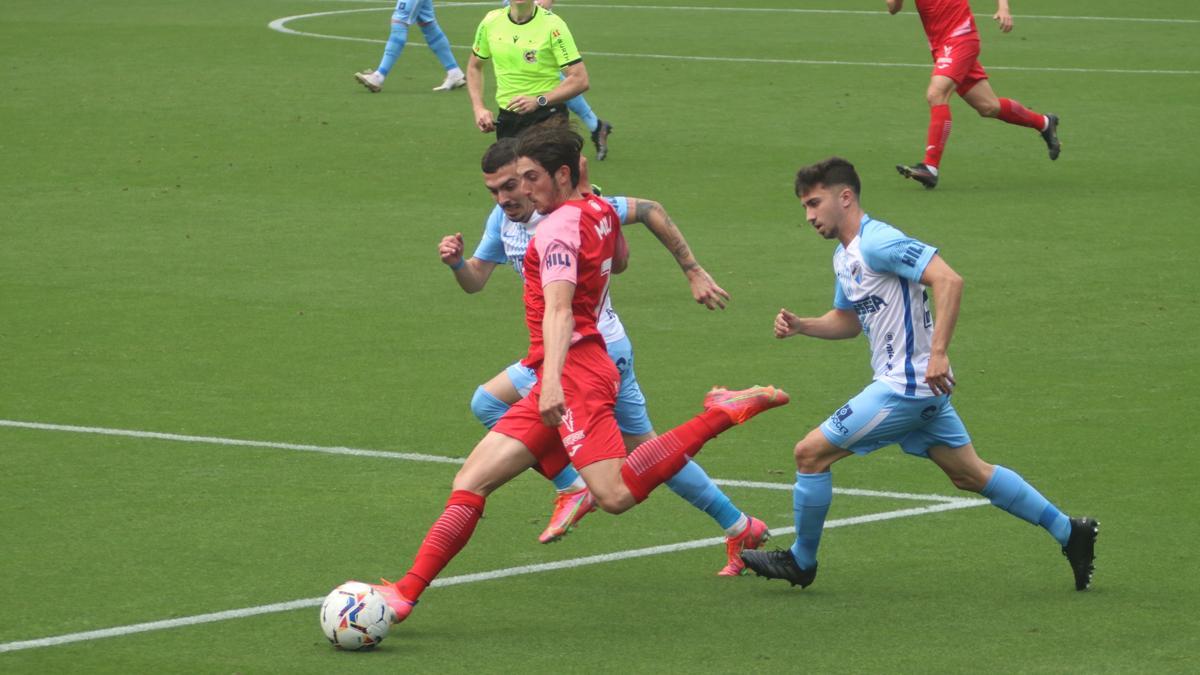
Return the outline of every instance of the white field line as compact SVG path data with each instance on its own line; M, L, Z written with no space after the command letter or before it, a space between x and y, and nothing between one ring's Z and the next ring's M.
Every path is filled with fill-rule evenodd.
M231 446L289 450L337 455L462 465L465 459L444 456L332 446L324 446L165 433L159 432L43 423L0 419L0 427L150 439ZM931 494L915 494L843 488L834 488L835 494L908 500L956 503L972 501L961 498ZM727 486L765 489L792 490L792 483L772 483L719 479L714 479L714 483Z
M801 8L758 8L736 7L681 6L595 4L564 2L559 4L561 8L682 11L700 12L775 13L800 14L865 15L884 17L889 16L883 8L876 10L811 9ZM1200 19L1121 17L1047 15L1013 15L1014 19L1027 20L1111 21L1118 22L1181 24L1200 24ZM496 8L499 4L495 2L447 2L438 4L438 7L483 7ZM394 5L383 6L378 0L325 0L332 2L379 5L378 10L393 9ZM989 22L992 15L987 13L979 13L974 15Z
M0 427L8 427L52 431L93 434L234 446L278 449L329 454L455 464L463 464L463 459L442 456L330 446L321 446L275 442L174 434L157 432L28 422L9 420L0 420Z
M873 67L882 68L909 68L930 69L930 63L906 63L832 60L738 57L626 53L595 51L588 50L585 54L592 56L683 61L791 65ZM1016 66L1000 66L988 65L987 69L997 71L1083 73L1158 75L1198 75L1200 71L1193 70L1139 69ZM286 26L289 22L302 19L361 12L376 11L390 8L369 8L365 9L339 10L304 14L285 17L272 21L267 25L271 29L285 34L326 39L384 44L387 40L325 34L295 30ZM470 46L452 45L453 49L466 50ZM420 45L421 43L410 40L410 44Z
M323 596L159 621L135 624L29 640L0 644L0 653L47 647L242 618L318 606L324 601ZM665 545L616 552L548 563L512 567L486 572L454 576L435 580L431 586L443 587L574 568L714 546L724 542L724 538L716 537ZM988 504L984 499L960 499L953 503L945 503L828 521L824 526L828 529L967 508ZM771 529L775 536L794 533L794 527Z

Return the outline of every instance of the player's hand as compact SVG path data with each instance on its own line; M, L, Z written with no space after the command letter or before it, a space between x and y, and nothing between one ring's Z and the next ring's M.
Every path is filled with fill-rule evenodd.
M774 324L775 338L782 339L793 336L800 333L800 324L801 318L784 308L776 316Z
M947 395L951 394L956 383L955 379L951 376L948 356L944 354L931 354L929 360L924 381L930 388L934 395Z
M997 11L993 18L999 25L1000 29L1003 33L1007 33L1011 31L1013 27L1013 22L1011 14L1007 10Z
M443 237L438 248L439 255L443 263L449 266L457 265L463 259L464 241L461 233L457 233Z
M524 95L520 95L513 98L506 107L510 111L519 114L527 114L536 110L538 106L536 97Z
M696 267L688 272L688 277L694 299L697 303L705 305L709 310L724 309L730 298L730 294L718 285L703 267Z
M566 412L565 397L561 384L544 381L539 398L539 412L544 423L554 429L560 425Z
M487 109L479 109L475 111L475 122L479 130L484 133L490 133L495 131L494 119L491 111Z

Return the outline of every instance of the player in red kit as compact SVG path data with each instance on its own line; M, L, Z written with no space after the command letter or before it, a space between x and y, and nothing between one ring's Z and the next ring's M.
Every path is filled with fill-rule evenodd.
M766 410L788 403L788 394L771 386L736 391L714 388L704 397L704 411L681 425L636 447L628 456L613 411L621 379L596 325L613 272L624 268L628 254L616 212L603 199L579 192L581 137L564 126L542 125L527 130L519 139L517 168L523 191L545 218L539 222L524 261L526 318L531 344L523 363L537 371L538 381L527 396L513 406L476 446L456 476L446 508L425 537L408 572L398 582L373 585L387 600L395 622L404 621L425 589L466 544L483 512L486 496L528 468L535 467L546 475L556 475L569 462L575 466L602 510L619 514L645 500L653 489L677 474L708 440Z
M900 174L913 179L930 189L937 186L942 153L951 130L950 96L955 92L984 117L998 118L1007 123L1028 127L1038 131L1047 146L1050 159L1055 160L1060 155L1061 146L1057 136L1058 117L1052 113L1043 115L1027 109L1015 100L997 97L988 81L988 76L978 59L981 41L968 0L914 0L928 39L934 62L934 68L926 94L931 109L924 160L916 165L896 165ZM1007 0L997 0L997 11L993 17L1005 34L1013 28ZM903 0L886 0L889 12L894 15L902 9Z

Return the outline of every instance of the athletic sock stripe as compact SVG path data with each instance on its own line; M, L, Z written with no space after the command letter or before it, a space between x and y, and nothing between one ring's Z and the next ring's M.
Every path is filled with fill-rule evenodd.
M678 452L681 446L679 441L670 433L647 442L638 448L626 458L626 463L635 474L640 476L652 467L668 457Z

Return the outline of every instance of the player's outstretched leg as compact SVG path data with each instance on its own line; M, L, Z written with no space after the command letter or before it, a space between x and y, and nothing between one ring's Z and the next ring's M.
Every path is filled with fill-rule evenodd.
M770 409L785 405L791 400L786 392L771 385L765 386L756 386L743 390L731 390L721 387L714 387L706 394L703 404L705 410L719 410L725 413L735 425L744 423L755 416Z
M707 442L732 426L744 423L760 413L787 404L790 398L784 391L771 386L757 386L744 390L729 390L716 387L705 396L703 412L664 434L639 445L620 466L620 479L635 503L643 502L654 489L678 473L685 465ZM603 508L617 513L631 505L615 506L602 504Z
M1091 517L1071 518L1071 532L1067 543L1062 550L1072 569L1076 590L1080 591L1087 590L1090 586L1094 569L1094 563L1095 555L1094 550L1095 542L1098 536L1099 523Z
M709 515L726 533L727 564L717 573L721 576L740 576L745 569L739 555L742 550L759 548L770 536L765 524L741 511L732 501L712 480L696 461L688 461L679 472L666 481L667 487L698 509Z
M419 548L411 568L398 582L373 585L384 597L394 614L393 623L401 622L410 615L420 596L436 577L467 543L483 513L486 497L466 490L453 490L444 511L431 527Z
M1013 99L1005 98L996 98L994 107L995 117L1008 124L1027 127L1038 131L1047 146L1050 160L1056 160L1061 151L1061 145L1057 137L1058 116L1051 114L1043 114L1027 109L1019 102ZM968 101L975 105L977 101ZM991 110L981 113L986 115Z
M928 450L929 456L950 478L958 488L976 492L985 497L996 507L1033 525L1041 527L1060 545L1072 568L1077 590L1085 590L1090 584L1094 560L1094 544L1099 524L1092 518L1070 518L1016 472L1003 466L988 464L979 458L971 443L955 448L936 446Z

